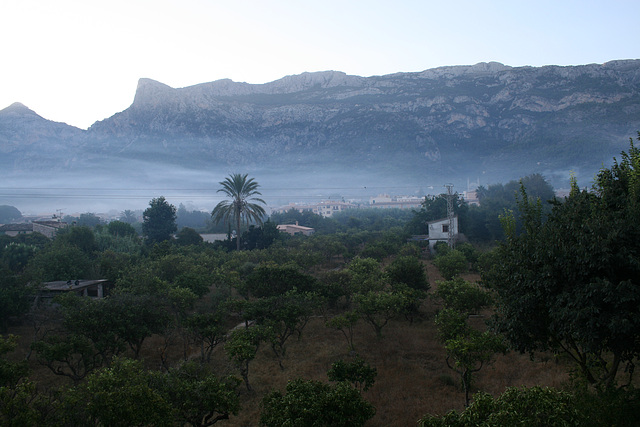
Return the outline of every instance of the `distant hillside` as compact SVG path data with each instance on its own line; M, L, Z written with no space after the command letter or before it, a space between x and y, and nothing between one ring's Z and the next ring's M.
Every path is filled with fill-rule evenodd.
M255 85L223 80L177 89L149 79L140 79L133 104L127 109L95 124L86 131L45 120L23 106L14 105L0 112L0 139L1 165L7 171L40 170L44 167L98 171L122 177L129 170L142 175L145 168L161 167L166 175L175 169L195 171L246 171L286 173L300 181L307 175L339 173L342 181L350 174L412 184L453 182L462 187L468 179L489 183L517 178L535 172L543 173L556 185L567 181L570 169L588 181L598 169L628 146L628 139L640 129L640 59L579 66L511 67L496 63L437 68L417 73L403 73L365 78L332 71L289 76L270 83Z

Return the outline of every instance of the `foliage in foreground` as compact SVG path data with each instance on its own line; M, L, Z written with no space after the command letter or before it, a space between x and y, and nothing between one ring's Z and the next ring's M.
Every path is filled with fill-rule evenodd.
M350 386L347 382L338 382L335 386L318 381L298 379L288 382L285 394L275 390L263 398L260 420L261 424L269 427L294 426L322 426L347 427L362 426L369 419L375 415L375 409L370 403L363 399L359 391Z
M621 426L637 426L640 422L640 399L637 390L610 390L604 393L594 393L583 389L577 388L572 391L565 391L547 387L536 386L530 387L509 387L497 399L486 393L478 393L474 395L474 402L462 412L452 411L443 416L427 415L418 422L419 427L465 427L469 426L496 427L520 425L535 427L548 427Z
M60 421L73 425L92 425L96 423L107 426L180 425L187 423L193 426L210 426L221 420L228 419L230 414L237 414L240 406L236 390L239 380L232 377L219 378L212 374L203 366L193 362L184 364L165 373L144 370L141 362L122 358L115 358L110 367L101 369L88 377L86 382L69 390L64 397L59 410Z
M551 351L565 353L575 362L582 376L596 388L617 387L619 373L626 372L626 384L630 383L640 349L640 211L640 151L632 142L628 153L622 153L622 160L599 173L592 191L580 190L574 181L568 198L561 203L557 202L547 220L543 222L541 201L531 201L525 191L521 190L522 234L516 234L515 218L507 215L503 218L507 239L496 251L501 261L483 275L483 281L497 293L497 326L514 348L522 352Z
M491 426L500 427L504 426L523 425L534 427L569 426L582 426L586 420L585 415L580 413L575 406L573 397L570 393L536 386L531 388L509 388L501 395L495 399L487 393L475 393L473 403L462 412L452 411L441 417L428 415L418 422L420 427L442 427Z

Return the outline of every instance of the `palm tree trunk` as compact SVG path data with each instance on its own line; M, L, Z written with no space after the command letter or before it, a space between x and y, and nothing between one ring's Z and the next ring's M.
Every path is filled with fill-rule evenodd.
M236 211L236 220L237 226L236 235L237 251L240 251L240 239L241 233L240 231L241 219L240 213L237 209Z

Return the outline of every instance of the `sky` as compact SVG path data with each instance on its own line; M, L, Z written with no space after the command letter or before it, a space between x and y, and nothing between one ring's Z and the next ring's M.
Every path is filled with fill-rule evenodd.
M303 72L333 70L361 76L383 75L399 72L415 72L437 67L495 61L511 66L575 65L640 58L640 2L636 0L446 0L398 0L392 1L362 0L150 0L1 0L0 5L0 110L18 101L47 119L70 124L84 129L129 107L133 101L138 79L150 78L176 88L227 78L237 82L260 84Z

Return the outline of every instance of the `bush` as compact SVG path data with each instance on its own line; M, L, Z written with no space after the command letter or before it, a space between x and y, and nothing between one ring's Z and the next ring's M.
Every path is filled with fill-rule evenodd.
M356 356L353 361L347 362L340 360L332 364L331 367L327 373L329 380L338 382L345 381L352 383L354 386L363 391L367 390L374 384L377 373L377 369L372 367L359 356Z
M476 264L480 255L479 251L471 244L467 242L464 242L456 245L456 250L457 250L463 253L468 262L474 265Z
M462 273L468 270L468 263L466 258L463 253L454 249L449 251L444 255L437 256L434 262L440 273L446 280L450 280Z
M386 272L390 280L394 283L404 284L414 289L426 291L430 288L423 264L418 258L411 256L400 256L391 263L386 270Z
M459 277L446 281L439 281L436 295L443 300L444 304L447 308L451 308L464 313L476 313L482 308L491 304L491 298L488 292L473 284Z
M506 426L521 425L545 427L552 426L575 426L588 425L588 417L577 409L573 396L569 393L549 388L536 386L529 388L507 388L505 392L496 399L485 393L477 393L474 397L474 402L462 412L452 411L441 417L428 415L418 422L419 426L425 427L473 426L477 425L488 426Z
M342 382L332 385L312 380L297 379L288 382L285 395L278 391L271 392L263 399L260 420L261 424L267 426L323 426L346 427L361 426L375 414L375 409L370 403L363 399L359 391L353 388L347 382Z

